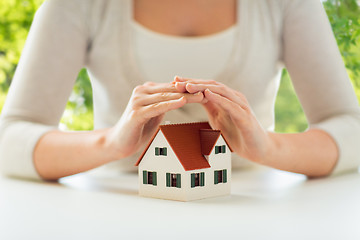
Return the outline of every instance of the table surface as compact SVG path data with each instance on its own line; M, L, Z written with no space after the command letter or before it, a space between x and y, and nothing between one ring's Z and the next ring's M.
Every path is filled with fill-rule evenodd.
M263 167L259 167L248 171L232 171L232 195L189 202L182 202L140 197L138 193L138 178L136 174L127 173L102 175L89 173L65 178L58 183L36 182L0 177L0 239L166 239L182 239L198 237L202 239L222 239L226 238L247 239L360 239L360 178L359 171L329 178L308 180L302 175L284 172Z

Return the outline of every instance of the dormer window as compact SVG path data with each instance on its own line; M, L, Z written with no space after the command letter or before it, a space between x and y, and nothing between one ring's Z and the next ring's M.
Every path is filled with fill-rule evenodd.
M155 156L167 156L167 148L165 147L159 148L161 147L155 147Z
M215 146L215 154L222 153L226 153L226 149L225 145L220 145L222 146Z

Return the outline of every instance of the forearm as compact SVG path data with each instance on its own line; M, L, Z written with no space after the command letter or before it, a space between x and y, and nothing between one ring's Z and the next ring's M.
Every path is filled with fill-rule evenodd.
M288 134L272 133L269 135L272 143L267 155L265 157L260 163L268 166L282 170L304 174L310 177L319 177L329 175L336 164L339 154L337 146L332 137L322 130L316 129L312 129L303 133Z
M85 132L70 132L52 131L44 135L39 141L34 151L34 162L36 170L43 179L48 180L52 180L82 172L98 167L115 159L112 153L109 149L106 142L106 135L108 128L103 130Z
M166 112L182 107L187 103L198 103L203 101L203 94L199 94L177 93L173 83L151 83L149 82L135 88L127 106L122 116L114 127L97 131L85 132L67 132L53 131L46 134L42 137L35 148L34 157L35 167L40 176L44 179L54 179L82 172L99 166L112 161L125 158L134 154L142 147L150 141L162 120Z
M235 153L242 157L258 163L282 170L304 174L310 177L318 177L325 176L331 173L336 164L339 157L339 152L338 147L333 138L325 131L318 129L312 129L303 133L290 134L270 133L264 130L254 115L246 98L243 94L232 89L223 84L210 80L194 79L175 77L176 87L179 92L187 92L192 93L199 92L203 92L206 100L203 105L207 111L211 126L216 129L220 129Z

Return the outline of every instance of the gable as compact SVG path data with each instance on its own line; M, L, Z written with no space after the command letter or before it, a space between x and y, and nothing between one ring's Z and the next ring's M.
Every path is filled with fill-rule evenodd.
M203 153L210 153L218 139L221 134L219 130L212 130L208 122L201 122L199 123L173 124L169 125L161 125L158 130L153 137L135 165L138 166L147 151L152 143L156 135L159 134L159 130L164 135L171 148L175 154L181 164L186 171L194 170L199 169L209 168L211 167L209 163L205 157Z
M164 170L170 171L183 172L185 171L183 167L167 141L165 137L161 131L159 131L148 148L143 157L139 166L143 169L151 171L160 171ZM166 155L160 155L158 151L155 150L158 148L166 148Z

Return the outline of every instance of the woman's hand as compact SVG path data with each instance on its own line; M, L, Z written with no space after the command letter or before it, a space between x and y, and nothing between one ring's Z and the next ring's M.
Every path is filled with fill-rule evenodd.
M235 152L242 157L257 162L262 162L268 152L270 151L272 143L270 136L261 126L254 115L245 96L241 93L232 89L221 83L211 80L204 80L185 78L175 77L174 83L177 90L182 93L187 92L191 94L201 92L205 95L202 103L208 114L210 125L215 129L219 129L225 137L233 150Z
M202 93L192 94L183 92L182 94L176 90L174 83L156 83L149 82L136 87L133 92L126 109L118 122L114 127L109 129L106 138L106 146L110 150L114 160L124 158L133 154L149 141L157 129L163 118L165 113L172 110L180 108L187 103L198 103L202 102L204 97Z

